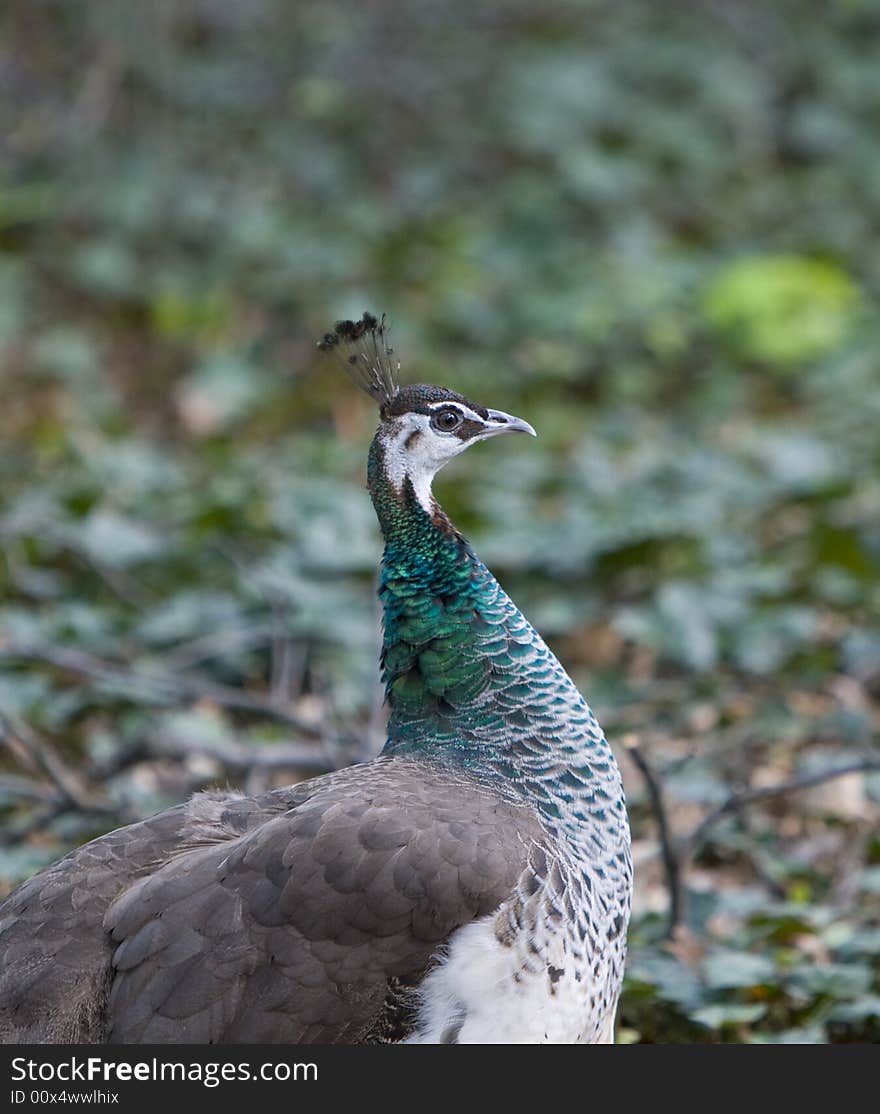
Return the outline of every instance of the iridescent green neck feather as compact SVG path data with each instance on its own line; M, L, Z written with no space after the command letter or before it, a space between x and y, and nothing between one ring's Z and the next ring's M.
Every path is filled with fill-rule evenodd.
M381 440L377 437L369 451L369 486L386 544L378 592L384 608L383 674L390 712L386 753L415 752L490 773L521 776L532 768L545 770L551 752L577 768L585 762L584 746L604 741L587 706L555 658L437 505L430 511L423 506L406 480L398 492L388 479Z
M491 667L482 646L491 625L481 612L492 592L487 592L489 576L467 544L439 510L433 516L421 506L408 480L398 493L385 475L382 447L377 438L372 445L369 461L369 485L386 544L381 570L379 594L384 608L383 674L390 711L388 750L433 749L460 735L460 721L487 687Z

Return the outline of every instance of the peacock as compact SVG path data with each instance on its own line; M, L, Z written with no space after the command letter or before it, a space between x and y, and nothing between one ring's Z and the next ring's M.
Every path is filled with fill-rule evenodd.
M0 906L0 1039L7 1043L612 1043L623 972L632 887L630 838L620 771L595 717L563 668L431 494L435 473L470 446L504 433L536 433L528 422L435 385L401 385L384 320L366 312L359 321L341 321L318 344L335 355L379 407L379 425L368 455L368 487L385 541L378 588L384 616L381 664L389 713L386 744L373 760L256 796L213 790L85 844L20 886Z

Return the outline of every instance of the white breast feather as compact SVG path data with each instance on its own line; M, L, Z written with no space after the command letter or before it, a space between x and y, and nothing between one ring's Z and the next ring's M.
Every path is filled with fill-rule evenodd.
M613 1043L614 1010L597 1025L588 1001L592 984L584 972L578 982L564 932L545 937L537 969L526 968L525 938L505 947L495 935L496 913L459 928L450 938L446 957L424 980L419 990L420 1004L418 1028L408 1043L523 1044ZM551 989L548 964L563 972Z

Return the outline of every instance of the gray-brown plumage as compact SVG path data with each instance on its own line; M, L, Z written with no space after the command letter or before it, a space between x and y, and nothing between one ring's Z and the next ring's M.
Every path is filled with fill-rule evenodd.
M368 484L386 543L379 590L384 610L383 672L390 711L386 748L376 760L257 797L212 792L85 845L26 883L0 905L0 1040L7 1042L432 1042L610 1042L622 975L632 878L627 821L619 771L594 716L557 660L439 508L430 491L434 472L468 445L506 431L534 432L524 420L478 405L443 387L397 387L382 321L367 315L323 338L380 406L381 422L369 455Z
M246 1043L352 1043L383 1039L398 985L419 978L443 940L457 927L494 910L509 893L544 833L528 809L448 770L403 758L387 757L253 799L209 792L143 823L116 831L79 849L19 889L3 906L0 934L0 1037L5 1042Z

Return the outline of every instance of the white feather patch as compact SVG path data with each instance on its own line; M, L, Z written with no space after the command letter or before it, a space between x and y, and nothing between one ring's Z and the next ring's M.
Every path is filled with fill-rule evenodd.
M543 1044L613 1043L614 1010L599 1019L588 1000L595 987L583 971L581 981L575 978L573 960L564 943L564 932L545 940L540 960L528 967L521 939L516 946L504 946L495 934L496 914L461 927L451 936L446 957L424 980L418 992L421 1002L417 1030L407 1043L510 1044ZM552 982L548 974L548 965L562 973Z

